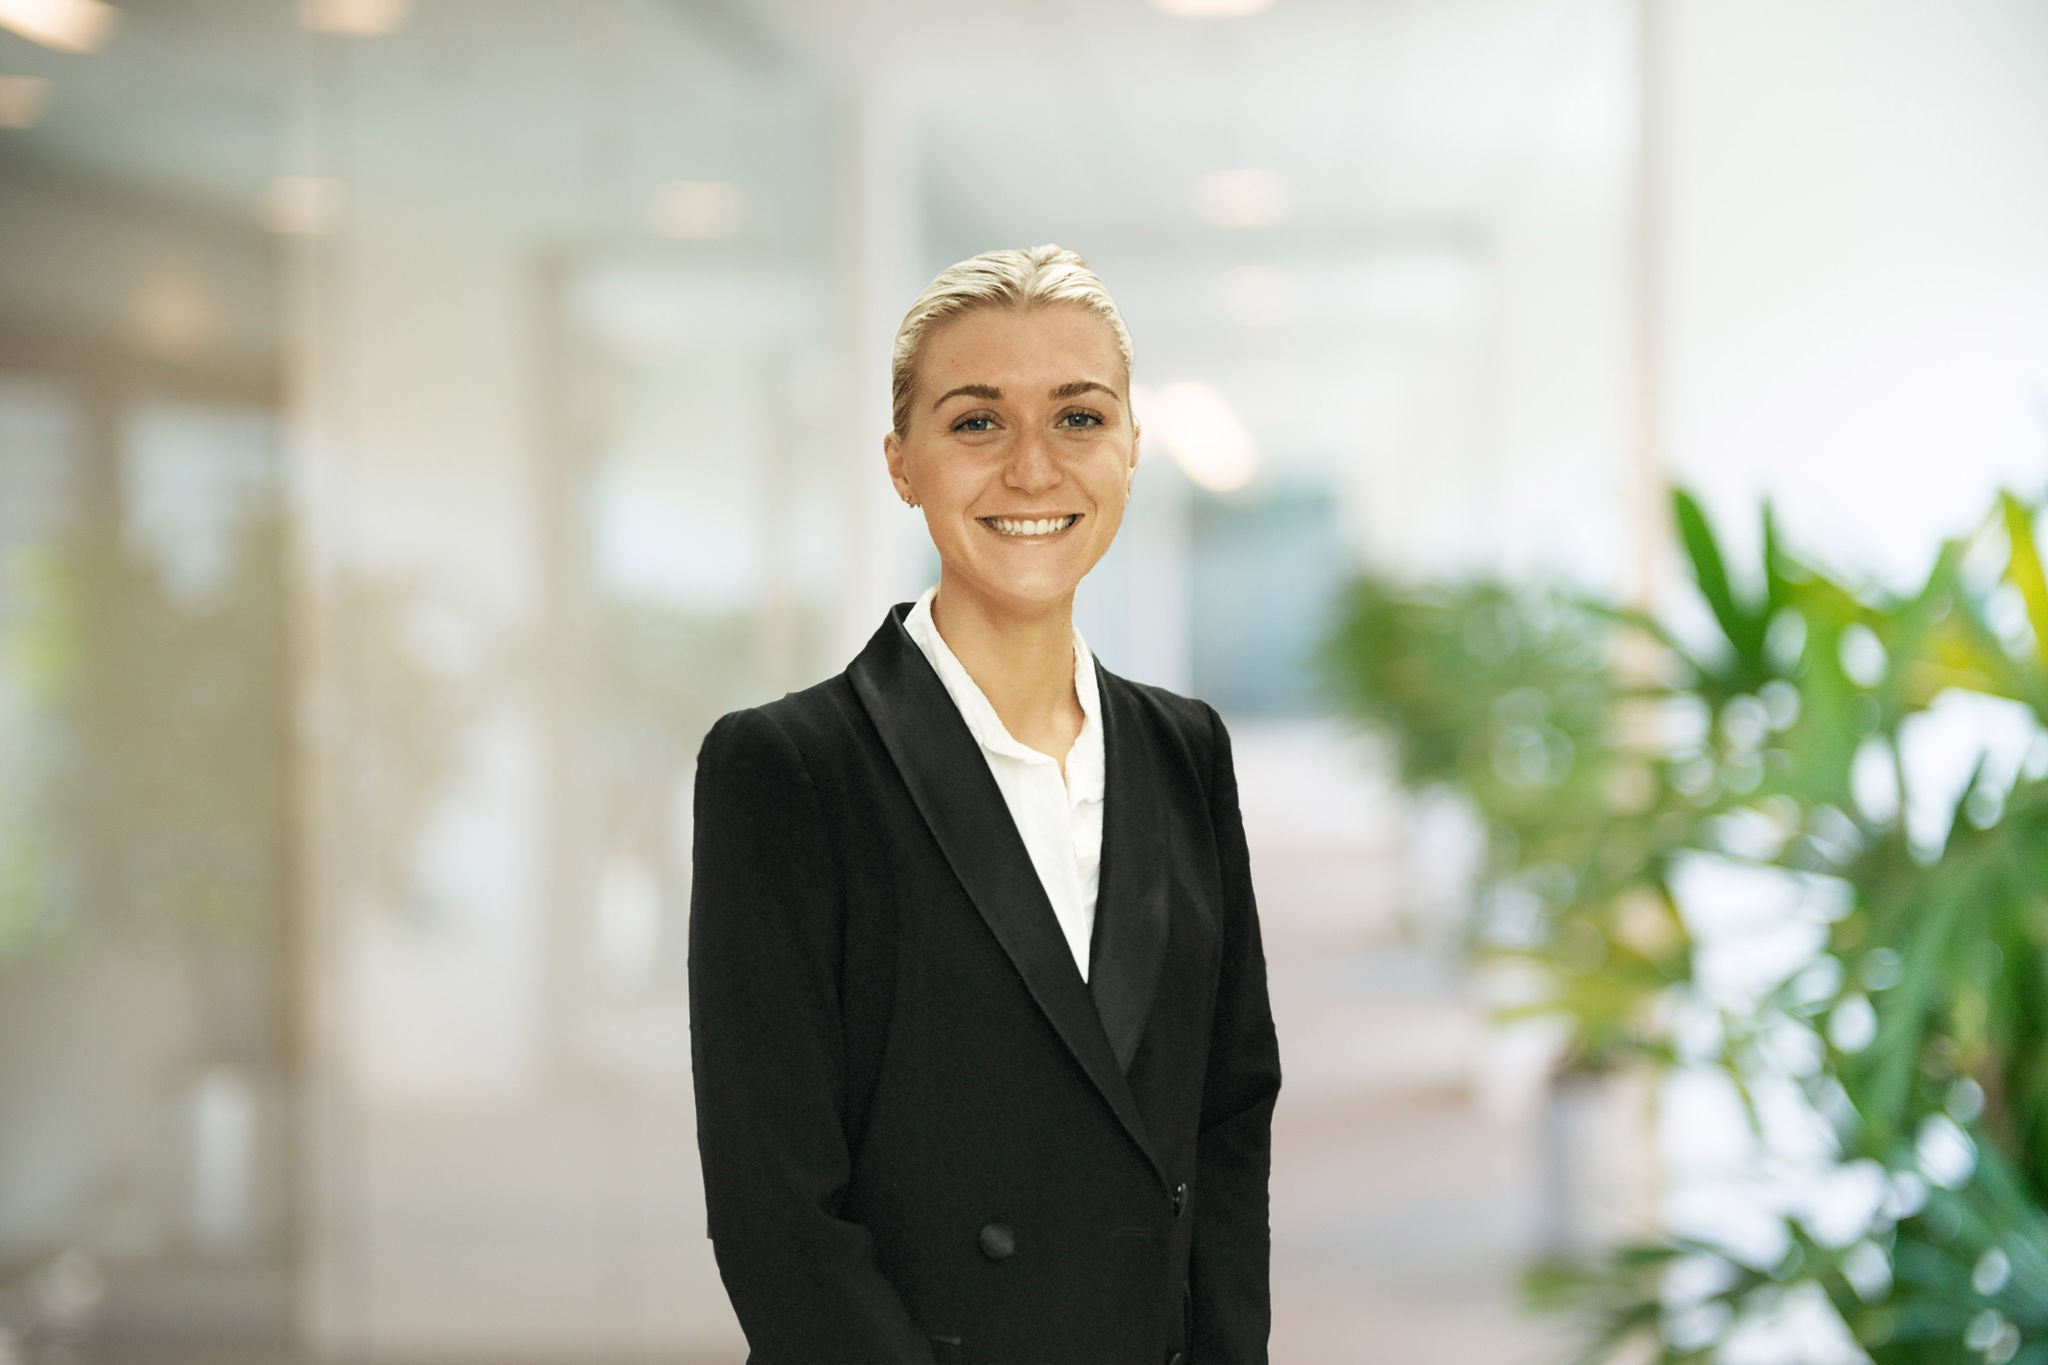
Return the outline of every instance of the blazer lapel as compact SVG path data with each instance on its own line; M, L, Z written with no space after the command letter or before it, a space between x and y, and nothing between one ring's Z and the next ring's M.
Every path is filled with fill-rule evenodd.
M1158 758L1149 748L1131 687L1096 663L1105 745L1105 793L1098 898L1091 950L1089 986L1121 1071L1128 1074L1151 1010L1166 950L1168 926L1167 863L1161 839L1165 811Z
M935 672L901 624L911 604L899 603L847 671L854 687L954 873L1027 986L1030 994L1156 1171L1160 1169L1104 1019L1074 963L1074 958L986 761ZM1110 843L1107 794L1118 775L1114 761L1106 763L1105 860ZM1127 983L1113 989L1121 1020L1132 994ZM1091 950L1091 976L1104 949L1100 927Z

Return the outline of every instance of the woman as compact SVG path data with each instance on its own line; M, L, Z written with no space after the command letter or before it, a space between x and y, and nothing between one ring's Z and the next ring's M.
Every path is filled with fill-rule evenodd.
M915 603L898 603L845 673L804 691L721 718L699 754L690 961L694 1073L710 1238L754 1361L1239 1365L1267 1359L1269 1122L1281 1078L1227 733L1208 705L1118 677L1095 663L1070 619L1075 588L1115 537L1138 463L1127 330L1102 284L1074 253L1049 246L980 255L944 271L909 310L893 350L894 423L884 442L888 473L907 506L920 509L942 562L939 582Z

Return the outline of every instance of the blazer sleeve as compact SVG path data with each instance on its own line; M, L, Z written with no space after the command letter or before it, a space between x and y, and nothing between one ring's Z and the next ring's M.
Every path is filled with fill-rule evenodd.
M931 1346L880 1269L870 1231L841 1214L851 1170L843 1091L845 1045L840 1010L841 899L836 861L826 834L823 808L796 746L772 717L757 709L729 713L714 726L703 743L697 767L688 966L693 1074L708 1226L719 1270L757 1365L825 1365L829 1362L931 1362Z
M1223 898L1222 964L1205 1078L1198 1140L1190 1282L1192 1317L1189 1365L1263 1365L1268 1360L1270 1229L1269 1190L1271 1121L1281 1079L1277 1041L1271 1013L1264 956L1228 733L1213 709L1206 707L1213 732L1209 802L1220 867Z

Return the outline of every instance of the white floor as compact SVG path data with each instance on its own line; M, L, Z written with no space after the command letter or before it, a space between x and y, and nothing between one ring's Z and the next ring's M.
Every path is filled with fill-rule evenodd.
M1232 732L1286 1078L1275 1122L1273 1359L1277 1365L1533 1365L1565 1358L1556 1323L1517 1312L1517 1285L1537 1235L1536 1118L1527 1093L1519 1103L1450 943L1457 887L1444 881L1455 831L1416 822L1371 777L1373 756L1324 726L1238 724Z

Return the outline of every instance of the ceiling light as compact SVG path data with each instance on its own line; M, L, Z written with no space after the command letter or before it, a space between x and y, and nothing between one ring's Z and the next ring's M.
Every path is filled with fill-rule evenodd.
M299 0L299 19L302 27L315 32L370 37L387 35L400 29L410 16L411 0Z
M47 47L74 52L93 52L104 44L118 20L118 10L101 0L0 0L0 26Z
M1247 485L1258 471L1259 453L1251 432L1218 389L1199 381L1177 381L1155 391L1138 385L1132 388L1133 411L1146 438L1160 441L1189 479L1213 493L1229 492Z
M0 128L23 129L32 127L39 121L48 98L50 83L46 78L30 76L0 76Z
M1171 17L1198 19L1242 17L1262 12L1272 6L1275 0L1150 0L1154 9Z
M1249 228L1271 226L1285 220L1292 212L1295 203L1292 188L1285 178L1273 171L1254 168L1217 170L1202 176L1196 183L1194 197L1196 209L1205 221L1218 228Z
M648 222L651 229L661 235L682 238L720 238L733 236L745 221L747 210L747 195L739 185L726 181L696 180L670 181L658 191L649 209Z
M345 188L339 180L325 177L285 176L272 181L264 193L262 220L272 232L293 235L321 235L331 232L338 224L345 199Z

